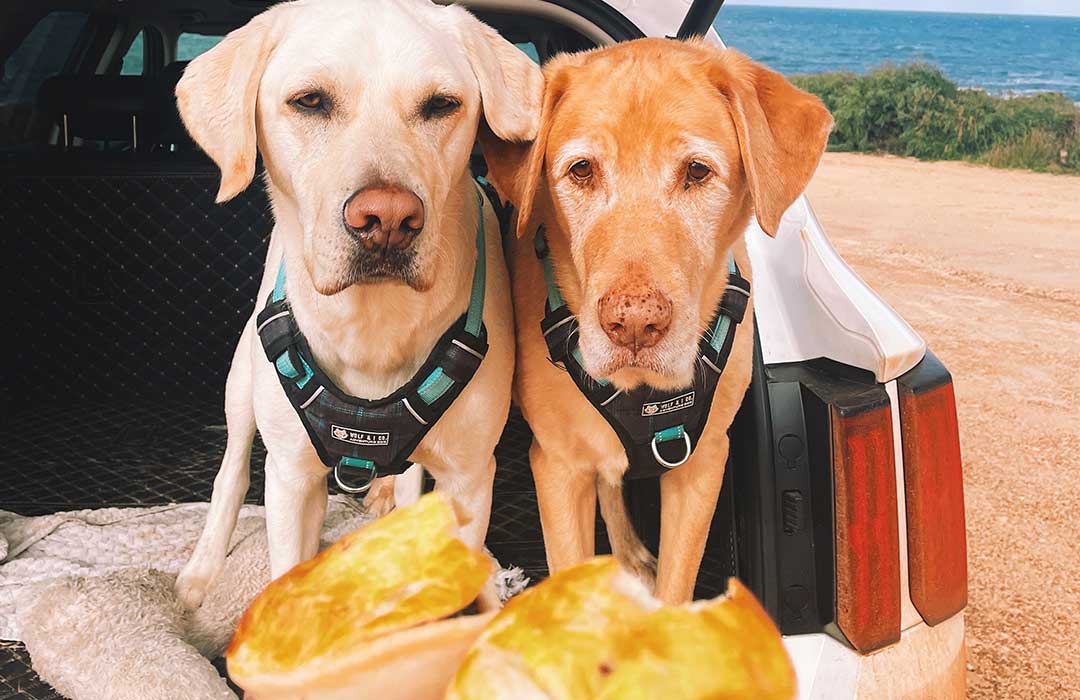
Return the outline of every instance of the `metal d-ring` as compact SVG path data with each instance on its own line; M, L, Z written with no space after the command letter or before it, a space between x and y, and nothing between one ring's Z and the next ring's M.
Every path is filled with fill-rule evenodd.
M377 471L374 465L367 467L360 467L366 469L369 475L368 479L360 486L353 486L344 482L339 471L343 465L340 461L334 468L333 473L336 484L344 492L353 495L357 495L365 493L370 489L377 475ZM354 468L353 465L344 465Z
M682 435L686 449L685 454L679 461L673 463L667 461L660 456L657 447L657 438L654 436L651 442L651 447L652 453L657 462L668 469L672 469L680 466L688 460L691 454L692 448L690 439L687 433L684 431Z

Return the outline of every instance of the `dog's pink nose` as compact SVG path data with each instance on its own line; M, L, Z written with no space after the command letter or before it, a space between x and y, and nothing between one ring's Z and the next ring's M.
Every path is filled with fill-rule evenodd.
M654 346L666 335L672 321L672 303L655 285L637 283L618 283L601 298L598 304L599 319L603 329L612 342L634 352Z
M358 191L346 202L343 213L344 222L350 231L354 233L368 250L384 250L389 249L406 250L423 228L425 221L423 202L414 193L395 187L373 187Z

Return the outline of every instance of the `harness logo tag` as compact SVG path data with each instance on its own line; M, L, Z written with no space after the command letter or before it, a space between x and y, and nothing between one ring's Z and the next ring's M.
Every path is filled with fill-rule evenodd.
M641 414L643 417L647 417L665 414L682 410L692 407L695 402L695 392L691 391L684 394L664 401L647 403L643 404Z
M390 439L390 432L375 432L359 430L332 424L331 427L331 433L332 437L338 440L349 443L362 446L388 446Z

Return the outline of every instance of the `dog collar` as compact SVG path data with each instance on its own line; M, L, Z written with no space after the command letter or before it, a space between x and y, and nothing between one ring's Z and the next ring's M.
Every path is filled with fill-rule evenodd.
M626 479L654 477L685 463L696 447L707 422L714 394L729 357L737 324L742 322L750 296L750 283L740 274L733 256L728 260L728 282L708 332L700 340L698 361L704 371L696 371L690 387L675 391L660 391L644 385L628 392L617 389L607 381L591 377L584 369L578 341L578 322L567 306L557 284L543 225L535 236L536 253L543 266L547 290L547 299L541 327L551 361L566 370L578 388L613 429L623 445L629 464Z
M385 398L372 400L353 397L342 390L320 369L292 313L287 299L284 259L280 265L275 286L257 320L257 331L267 357L274 365L281 384L322 462L333 471L338 487L351 494L365 493L377 477L400 474L411 465L407 458L471 380L485 356L488 346L483 314L486 283L486 256L483 194L477 190L479 217L476 238L477 255L468 309L439 339L429 356L410 381Z

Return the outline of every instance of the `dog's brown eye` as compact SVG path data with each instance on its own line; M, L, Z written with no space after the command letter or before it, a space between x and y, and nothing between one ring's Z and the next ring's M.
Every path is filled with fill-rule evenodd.
M293 103L302 108L308 110L319 110L324 108L324 98L322 94L318 92L311 92L299 96L294 99Z
M592 176L592 164L587 160L579 160L572 164L569 170L570 174L577 180L581 182L589 180Z
M701 183L711 175L712 171L708 166L698 161L692 161L687 168L687 177L688 181L696 183Z
M424 103L421 110L423 116L427 119L431 119L441 117L450 114L459 107L461 103L454 98L446 95L436 94L428 98Z

